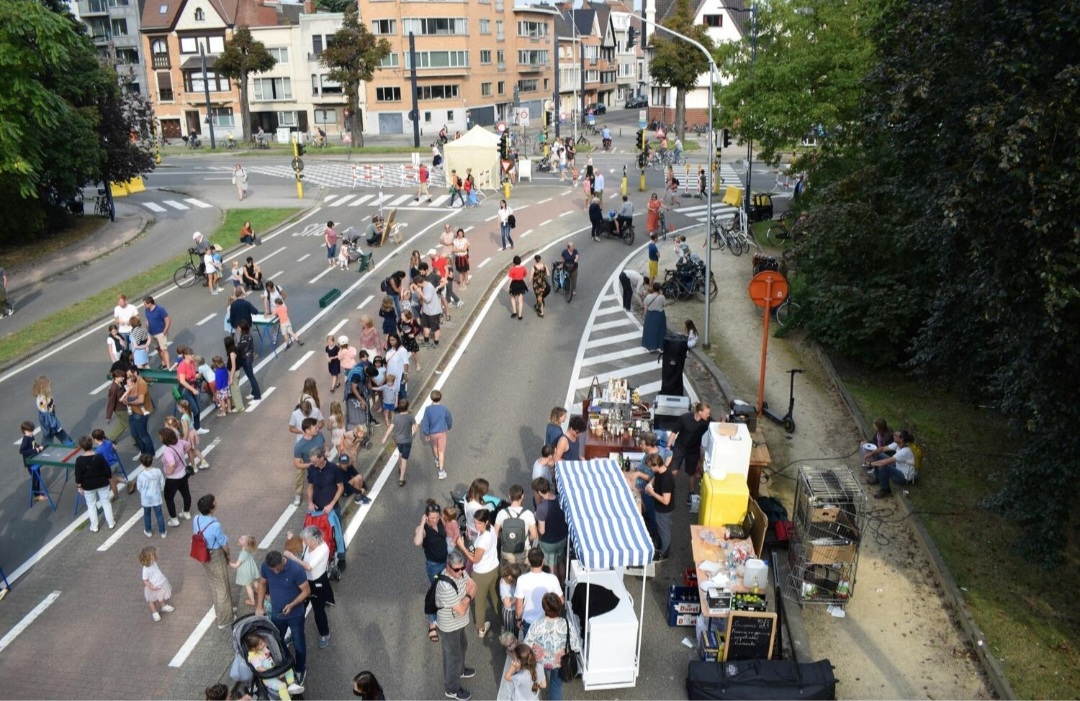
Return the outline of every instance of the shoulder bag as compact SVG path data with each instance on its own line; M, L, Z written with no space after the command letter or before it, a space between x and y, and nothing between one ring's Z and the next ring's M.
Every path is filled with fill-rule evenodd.
M181 456L177 450L173 447L169 446L170 449L184 467L185 475L189 477L194 475L196 471L190 461Z
M564 647L564 654L561 660L560 667L558 673L563 682L571 682L580 676L579 661L577 656L572 650L570 643L570 626L568 618L564 618L566 625L566 637Z
M202 529L192 535L190 552L190 556L197 561L204 564L209 562L211 558L208 545L202 532L211 524L207 523Z

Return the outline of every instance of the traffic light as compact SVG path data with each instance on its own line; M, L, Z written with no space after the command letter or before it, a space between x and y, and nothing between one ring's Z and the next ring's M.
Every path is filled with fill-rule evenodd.
M627 29L627 42L626 47L628 51L632 51L634 48L636 37L636 28L632 26Z
M637 148L643 150L645 143L645 133L643 129L638 129L635 136L635 141Z
M503 132L500 137L499 146L500 160L509 160L510 155L509 148L508 137L506 132Z
M306 153L306 147L303 143L299 142L297 144L297 151L296 156L301 157Z
M722 131L722 144L724 148L731 147L731 139L729 130L725 128Z

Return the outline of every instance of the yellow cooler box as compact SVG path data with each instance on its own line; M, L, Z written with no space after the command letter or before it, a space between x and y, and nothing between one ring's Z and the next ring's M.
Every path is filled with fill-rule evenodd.
M701 498L698 519L698 525L712 527L742 523L748 508L749 492L745 475L739 474L730 474L723 480L715 479L706 473L701 480Z

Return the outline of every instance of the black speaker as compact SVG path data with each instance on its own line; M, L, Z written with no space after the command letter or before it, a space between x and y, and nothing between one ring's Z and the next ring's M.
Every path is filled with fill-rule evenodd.
M678 396L684 396L683 375L686 357L689 349L687 336L680 334L668 334L664 340L661 359L662 369L660 394Z

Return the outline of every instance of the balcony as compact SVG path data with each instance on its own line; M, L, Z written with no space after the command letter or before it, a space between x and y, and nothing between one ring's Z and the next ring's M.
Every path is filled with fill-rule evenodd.
M153 54L151 60L152 69L168 69L171 67L170 62L170 58L168 54Z
M548 64L544 63L519 63L518 68L519 72L524 73L542 72L547 69Z

